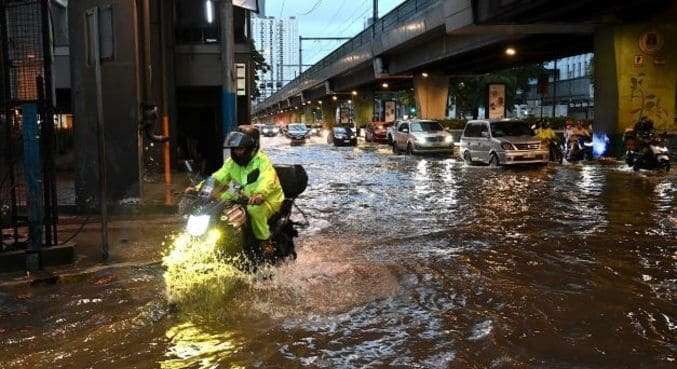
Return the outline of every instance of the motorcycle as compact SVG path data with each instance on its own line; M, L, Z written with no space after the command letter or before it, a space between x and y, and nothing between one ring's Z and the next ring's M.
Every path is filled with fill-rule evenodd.
M548 144L549 152L549 157L550 161L555 162L562 164L564 156L563 151L564 153L564 148L562 144L559 139L555 138L556 139L549 140Z
M592 160L593 156L593 144L592 137L588 136L582 136L578 137L574 136L569 141L567 149L565 155L566 160L570 162L575 162L583 160Z
M242 186L231 185L226 201L214 179L210 176L199 185L199 190L188 192L179 205L179 212L187 217L185 232L193 238L206 239L212 236L216 230L219 243L229 242L228 247L217 247L221 252L220 258L234 263L239 270L254 272L261 263L274 264L287 258L296 259L294 240L298 235L297 227L302 225L291 220L295 199L306 190L308 180L307 173L301 165L274 165L285 196L281 209L269 219L273 249L271 253L264 253L251 231L246 210L249 200L242 192L242 188L258 179L260 171L256 170L249 174L246 183ZM196 184L190 163L185 163L194 188Z
M671 166L671 161L669 151L666 144L667 134L657 135L652 132L643 136L641 139L632 131L625 134L624 139L624 143L626 147L626 162L635 172L641 169L654 170L664 170L669 173Z

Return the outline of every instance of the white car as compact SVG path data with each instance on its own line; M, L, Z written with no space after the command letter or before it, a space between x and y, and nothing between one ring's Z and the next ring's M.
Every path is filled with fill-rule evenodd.
M427 120L412 120L408 121L400 122L393 134L393 153L405 152L408 154L431 153L440 154L453 154L454 146L453 136L442 127L439 122Z
M543 146L531 128L525 122L501 120L502 121L476 120L467 123L460 140L461 154L466 163L473 163L480 162L495 166L517 164L547 164L549 160L549 148Z

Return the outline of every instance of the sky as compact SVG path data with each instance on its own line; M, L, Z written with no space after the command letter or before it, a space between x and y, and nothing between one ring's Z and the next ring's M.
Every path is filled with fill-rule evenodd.
M372 6L373 0L266 0L265 6L267 16L283 17L296 16L299 23L299 35L305 37L352 37L364 29L366 19L372 17ZM304 53L303 64L314 64L340 45L344 41L304 41L303 45ZM383 16L405 0L379 0L379 16Z

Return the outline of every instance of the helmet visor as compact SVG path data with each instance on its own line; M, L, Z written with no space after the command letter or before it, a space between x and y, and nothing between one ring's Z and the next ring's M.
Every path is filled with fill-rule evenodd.
M224 148L234 149L235 148L252 148L255 144L250 136L240 132L235 131L230 133L226 139L224 143Z

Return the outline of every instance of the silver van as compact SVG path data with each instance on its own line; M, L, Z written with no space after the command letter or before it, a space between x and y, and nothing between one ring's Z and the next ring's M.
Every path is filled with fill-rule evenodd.
M495 166L517 164L547 164L549 160L549 152L547 147L543 147L533 131L526 122L503 120L499 121L481 120L475 120L467 122L460 141L460 150L462 157L466 163L480 162Z

